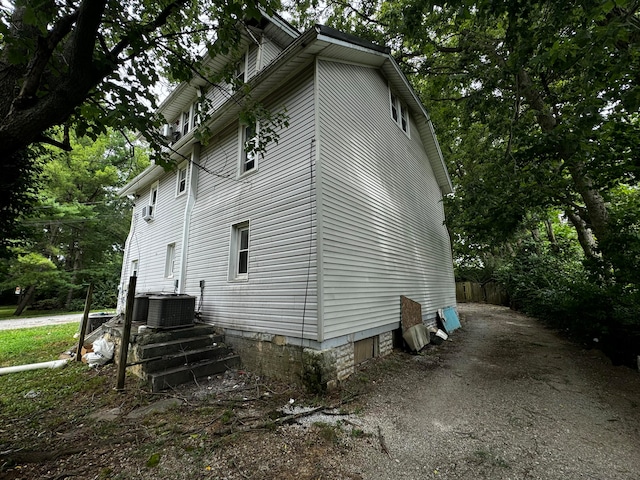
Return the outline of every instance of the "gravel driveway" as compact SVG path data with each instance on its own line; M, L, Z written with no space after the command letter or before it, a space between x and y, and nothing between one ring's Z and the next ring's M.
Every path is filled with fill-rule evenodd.
M600 352L584 350L566 341L534 320L502 307L461 303L459 309L464 330L453 333L452 342L430 354L413 357L413 365L394 377L383 379L368 401L362 421L366 431L381 434L355 444L347 462L365 479L640 479L640 374L626 367L614 367ZM390 453L385 454L380 446L382 440Z
M0 320L0 330L9 330L23 328L30 328L49 325L57 325L76 322L79 324L82 319L82 314L69 314L65 315L54 315L34 317L28 317L6 320Z
M41 422L56 414L55 431L30 426L33 420L12 417L0 423L0 479L81 478L119 480L269 480L380 480L447 479L640 480L640 373L626 367L615 367L597 350L585 350L565 340L536 321L502 307L462 303L459 307L463 328L451 336L452 341L438 347L428 347L422 356L395 351L390 357L370 362L337 392L327 397L309 398L287 384L268 385L248 372L232 371L164 394L175 406L164 413L151 414L142 421L130 418L145 395L130 382L128 394L93 409L95 392L73 397L71 412L39 412ZM352 398L338 409L324 410L277 427L268 421L293 399L295 407L308 401L333 405L342 398ZM17 468L3 466L2 453L13 452ZM115 369L109 364L92 375L113 375ZM149 468L151 454L161 454L160 462ZM13 449L25 434L30 439L23 448Z

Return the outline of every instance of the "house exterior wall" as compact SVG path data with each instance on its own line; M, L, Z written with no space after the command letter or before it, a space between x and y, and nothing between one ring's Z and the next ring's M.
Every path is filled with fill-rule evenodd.
M276 59L278 55L282 52L282 48L275 42L266 35L262 39L262 49L261 70L267 66Z
M268 106L275 110L286 104L289 126L281 131L279 143L269 145L264 158L259 158L257 171L238 176L240 149L240 128L237 123L228 127L203 148L198 162L201 167L195 203L190 221L189 245L185 283L187 293L200 296L199 281L205 280L202 310L203 320L228 329L315 339L317 330L316 295L315 190L313 173L315 168L314 134L314 84L311 69ZM244 280L229 280L232 227L243 222L250 222L248 279Z
M128 277L132 274L131 270L133 262L137 261L137 278L136 291L140 293L145 292L173 292L175 287L174 281L179 278L183 212L186 204L186 194L176 196L177 174L174 170L165 173L149 187L141 191L135 203L132 222L123 263L121 287L119 298L119 310L123 305L126 298L128 283ZM153 220L145 221L142 217L142 208L150 204L151 189L156 185L158 189L156 203L154 210ZM165 276L168 244L174 244L174 274L170 277Z
M455 289L449 239L445 228L441 193L414 124L410 125L409 138L391 118L389 90L386 81L378 71L367 67L318 59L317 65L319 140L319 195L321 204L320 245L323 322L323 338L327 339L378 327L398 328L400 318L400 295L404 295L422 304L425 316L445 306L455 305Z

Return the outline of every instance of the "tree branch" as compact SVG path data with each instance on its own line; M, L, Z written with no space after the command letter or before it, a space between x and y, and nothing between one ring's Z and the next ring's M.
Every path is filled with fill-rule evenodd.
M356 8L348 2L340 0L330 0L328 4L336 4L341 6L345 8L348 8L359 17L367 22L389 28L389 24L375 20Z
M29 63L22 88L14 103L14 108L22 108L34 98L40 84L42 76L56 47L70 31L79 14L78 9L70 14L59 19L45 38L39 36L37 40L37 48L33 58Z
M66 137L64 143L51 138L44 135L37 136L36 142L48 144L56 147L68 152L73 151L69 141L69 137Z
M131 45L133 40L140 38L154 31L160 27L166 24L171 15L190 0L174 0L165 7L152 22L149 23L134 31L130 30L128 34L123 37L110 51L110 57L114 63L118 63L117 60L118 56L127 48ZM142 50L139 47L136 51Z

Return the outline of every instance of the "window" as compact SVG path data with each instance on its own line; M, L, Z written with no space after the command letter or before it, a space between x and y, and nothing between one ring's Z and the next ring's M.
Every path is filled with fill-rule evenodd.
M244 222L232 226L231 237L230 260L230 269L229 280L242 280L248 278L249 246L249 222Z
M130 277L131 276L137 277L138 269L138 260L133 260L131 263Z
M241 141L240 164L240 173L241 175L247 172L257 169L257 153L253 150L256 148L258 141L258 137L256 125L243 126L241 128Z
M391 114L392 118L397 125L401 128L403 132L409 136L409 113L406 105L400 101L400 100L394 93L390 92L390 102Z
M177 175L177 190L176 195L178 196L182 194L186 191L187 183L187 175L188 167L189 166L185 165L178 168Z
M166 255L165 272L165 278L171 278L174 276L175 262L175 242L167 245Z
M187 134L190 131L191 127L191 108L187 111L183 112L182 117L182 134L183 136Z
M155 207L157 203L158 191L158 187L159 185L157 181L151 188L149 201L149 205L153 207Z
M231 94L239 90L242 84L244 84L246 80L246 68L247 56L245 52L236 65L234 71L230 86Z
M142 212L142 216L145 221L151 221L155 217L157 204L158 200L158 193L159 183L157 182L151 186L150 192L148 206L143 207Z

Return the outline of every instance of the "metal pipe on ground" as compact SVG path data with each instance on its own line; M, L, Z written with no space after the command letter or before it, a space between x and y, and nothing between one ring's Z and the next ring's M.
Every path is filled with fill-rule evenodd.
M1 375L39 369L50 368L48 369L59 368L65 366L69 359L63 359L61 360L57 360L16 366L0 368L0 375Z

